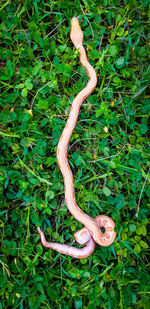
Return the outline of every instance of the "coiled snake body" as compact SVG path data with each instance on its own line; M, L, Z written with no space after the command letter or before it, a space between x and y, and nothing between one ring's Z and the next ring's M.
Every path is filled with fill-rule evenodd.
M71 214L80 222L86 227L83 228L74 234L76 241L80 244L86 244L84 248L75 248L75 247L57 243L51 243L46 241L44 234L39 227L37 228L40 236L42 244L46 247L51 248L61 253L77 258L83 258L87 257L93 253L95 246L95 242L102 246L109 246L114 240L116 236L116 232L114 230L115 225L112 219L106 216L102 215L98 216L94 219L89 216L82 211L78 206L75 199L74 184L73 176L67 159L67 152L68 144L77 121L80 108L82 103L87 96L95 89L97 81L96 73L94 69L88 61L85 50L82 44L83 38L83 33L81 29L77 18L72 18L71 23L71 32L70 36L75 48L79 50L80 56L80 61L82 66L86 67L87 72L89 79L87 86L76 96L72 104L71 110L65 127L60 138L57 148L57 154L58 164L61 171L64 179L65 189L65 196L66 204ZM104 227L106 232L102 233L100 227Z

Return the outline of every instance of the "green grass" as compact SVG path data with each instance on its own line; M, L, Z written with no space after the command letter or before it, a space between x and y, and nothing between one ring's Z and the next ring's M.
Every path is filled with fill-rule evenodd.
M63 309L75 308L92 309L98 308L115 309L149 308L149 249L148 232L150 228L148 217L150 202L150 191L148 121L150 109L148 87L149 82L148 51L148 0L121 1L117 0L49 1L29 0L15 1L0 1L0 16L2 20L0 27L0 145L0 234L1 242L0 265L0 308ZM78 16L84 35L84 44L90 62L97 72L98 80L96 89L83 103L80 111L79 118L69 145L68 159L73 172L75 182L76 200L81 209L94 218L97 214L109 215L116 223L117 238L112 246L104 248L97 245L92 256L81 261L42 247L36 228L39 224L45 233L47 240L61 243L74 244L73 234L83 226L69 214L65 203L63 178L57 164L56 150L59 139L66 122L74 96L87 84L88 79L85 68L81 66L78 52L74 49L69 35L71 17Z

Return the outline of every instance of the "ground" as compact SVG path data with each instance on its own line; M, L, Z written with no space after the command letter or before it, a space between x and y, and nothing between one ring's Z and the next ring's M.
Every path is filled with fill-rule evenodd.
M1 1L0 12L1 23L0 28L0 108L0 216L1 262L0 279L0 308L26 308L93 309L98 308L115 309L149 308L149 301L148 248L149 244L148 237L150 226L147 219L150 203L150 193L148 119L150 109L148 87L149 68L148 63L148 19L149 1L145 0L119 1L98 0L68 1L37 0L11 1ZM47 240L71 245L75 244L73 234L83 226L68 212L64 198L64 185L62 176L57 163L56 152L59 139L68 117L72 102L76 95L87 83L88 79L85 68L81 66L78 53L73 46L69 36L71 19L77 15L84 34L84 45L90 62L96 70L98 81L94 92L83 102L77 123L69 144L68 159L74 176L76 201L83 211L92 217L101 214L110 216L115 222L117 235L115 242L110 247L101 247L97 245L94 252L90 257L80 260L65 256L42 247L37 230L38 224L45 233Z

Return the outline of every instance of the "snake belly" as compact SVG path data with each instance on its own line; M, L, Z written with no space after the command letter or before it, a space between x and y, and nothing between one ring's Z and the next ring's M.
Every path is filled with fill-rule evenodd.
M81 65L85 67L88 75L89 79L87 86L78 93L74 100L72 104L70 113L66 124L59 141L57 148L57 154L58 164L60 169L63 176L65 189L65 199L67 207L71 214L80 222L85 226L81 230L74 234L76 241L80 244L86 244L84 248L78 248L70 246L63 244L47 242L45 238L44 234L39 227L37 228L40 236L42 244L46 247L51 248L61 253L77 258L84 258L92 254L95 248L95 242L102 246L107 246L111 244L114 240L116 236L116 232L114 230L115 225L112 219L106 216L98 216L94 219L82 211L77 204L75 199L74 182L73 175L67 159L67 152L69 141L71 137L77 121L79 113L80 108L82 103L88 95L92 93L96 86L97 82L97 78L96 73L94 69L88 61L85 50L82 44L83 38L83 33L81 29L77 18L72 18L71 23L71 31L70 36L75 48L79 50L80 55L80 59ZM102 234L101 227L105 227L105 232Z

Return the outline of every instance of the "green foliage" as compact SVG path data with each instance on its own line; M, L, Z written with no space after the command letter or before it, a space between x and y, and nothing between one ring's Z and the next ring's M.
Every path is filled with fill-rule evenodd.
M0 108L0 222L1 236L0 273L0 308L29 308L33 309L46 308L107 309L116 308L149 308L149 302L148 248L149 244L148 237L149 227L148 214L150 206L150 192L148 122L150 109L148 89L149 68L148 63L148 0L121 1L117 0L50 1L30 0L18 1L1 1L0 12L1 23L0 28ZM90 62L96 70L98 78L97 88L82 104L78 121L69 145L68 159L73 172L75 183L76 200L81 209L93 217L100 214L109 215L116 223L117 238L110 247L96 247L94 253L88 258L77 260L42 247L36 228L40 224L49 241L71 244L74 242L73 233L83 227L68 212L64 198L64 183L56 160L56 148L70 110L71 103L76 95L87 83L88 79L85 68L81 66L78 52L74 48L69 36L71 17L78 16L84 35L84 43Z

